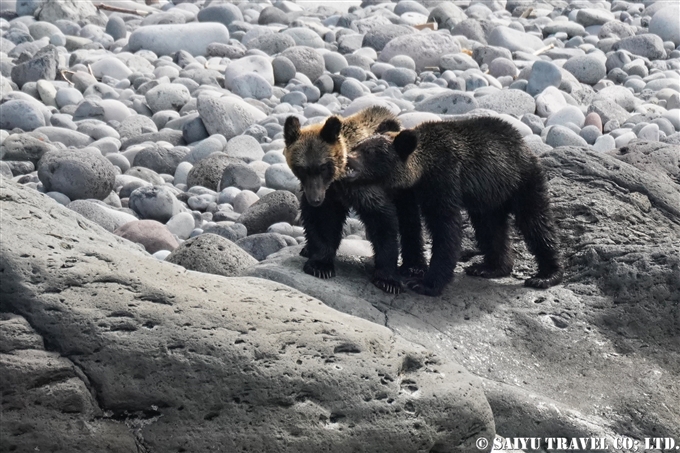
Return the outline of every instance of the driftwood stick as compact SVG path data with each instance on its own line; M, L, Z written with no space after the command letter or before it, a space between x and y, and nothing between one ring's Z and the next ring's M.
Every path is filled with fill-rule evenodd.
M70 85L74 85L74 83L66 77L66 74L75 74L75 72L74 71L66 70L61 70L60 73L63 79L69 83Z
M137 15L144 17L150 14L149 12L140 10L123 8L110 5L102 4L97 4L95 8L116 12L125 13Z
M555 45L553 44L551 44L547 46L537 50L533 52L533 55L539 55L555 47Z

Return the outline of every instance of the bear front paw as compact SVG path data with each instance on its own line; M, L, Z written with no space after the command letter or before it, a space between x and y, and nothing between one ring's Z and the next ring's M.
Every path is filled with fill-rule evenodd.
M411 280L407 282L407 287L418 294L427 296L431 297L435 297L441 295L443 288L439 288L432 285L426 283L422 280Z
M541 289L546 289L552 286L559 284L563 279L563 272L559 270L547 275L539 273L529 278L524 282L524 286L529 287Z
M399 279L391 276L377 274L372 277L372 283L377 287L383 291L390 294L399 294L402 292L403 288L402 284Z
M333 263L326 263L312 260L308 260L303 267L303 271L308 274L318 278L325 279L331 278L336 275Z

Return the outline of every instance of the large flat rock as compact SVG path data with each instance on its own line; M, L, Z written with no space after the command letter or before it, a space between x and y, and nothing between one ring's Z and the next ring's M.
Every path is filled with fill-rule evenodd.
M411 293L389 296L370 284L371 259L340 255L335 278L322 281L302 273L303 258L289 248L267 259L250 271L251 275L267 278L296 288L341 311L381 322L397 333L461 364L484 379L485 392L495 416L497 433L506 437L619 437L623 435L637 437L680 436L680 198L680 186L660 177L658 166L648 173L611 156L572 147L560 147L541 156L550 176L550 188L566 266L565 283L545 291L525 288L522 281L536 271L533 259L518 236L512 236L517 257L512 277L490 281L466 276L463 269L469 262L458 265L455 279L440 298L428 298ZM470 256L474 248L472 229L467 225L462 254Z
M273 451L310 452L327 451L471 452L478 437L494 438L494 421L479 380L457 364L400 337L386 327L333 310L316 299L280 284L256 278L230 278L193 272L154 259L134 245L118 237L33 190L2 180L0 186L2 220L0 312L21 315L42 339L48 351L26 352L5 359L27 364L5 367L2 394L24 391L27 379L35 379L28 362L51 356L53 372L41 368L42 384L71 379L75 395L80 395L82 411L70 415L74 426L92 427L86 446L59 451L132 451L121 447L136 442L138 452ZM10 407L3 397L3 445L14 445L17 451L51 451L50 439L64 439L66 447L79 443L73 439L79 433L48 422L53 413L16 404ZM42 438L22 428L29 418L32 425L44 429ZM106 442L118 429L121 443L110 447ZM35 349L39 343L30 337L22 341Z

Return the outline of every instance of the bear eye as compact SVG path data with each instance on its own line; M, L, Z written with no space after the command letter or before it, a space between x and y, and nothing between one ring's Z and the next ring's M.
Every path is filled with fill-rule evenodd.
M306 173L306 169L304 167L300 166L293 166L292 171L296 176L303 175L307 174Z
M333 174L334 166L331 162L327 162L327 163L321 166L320 171L321 169L321 174L325 176L329 176Z

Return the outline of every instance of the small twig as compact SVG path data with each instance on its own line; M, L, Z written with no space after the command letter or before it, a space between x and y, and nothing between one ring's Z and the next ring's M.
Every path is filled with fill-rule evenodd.
M93 71L90 64L88 62L87 67L90 74L93 78L96 78L93 73Z
M555 45L553 44L551 44L547 46L537 50L533 52L533 55L539 55L544 52L549 50L555 47Z
M69 83L70 85L74 85L74 83L66 77L66 74L75 74L75 72L74 71L66 70L61 70L60 72L63 79Z
M533 11L533 7L529 7L521 14L520 18L525 18L529 17L529 16Z
M428 28L432 30L437 30L437 23L435 22L428 22L428 23L413 25L414 28L418 30L422 30L426 28Z
M102 4L97 4L95 8L116 12L125 13L138 15L144 17L150 14L150 12L140 10L123 8L110 5Z

